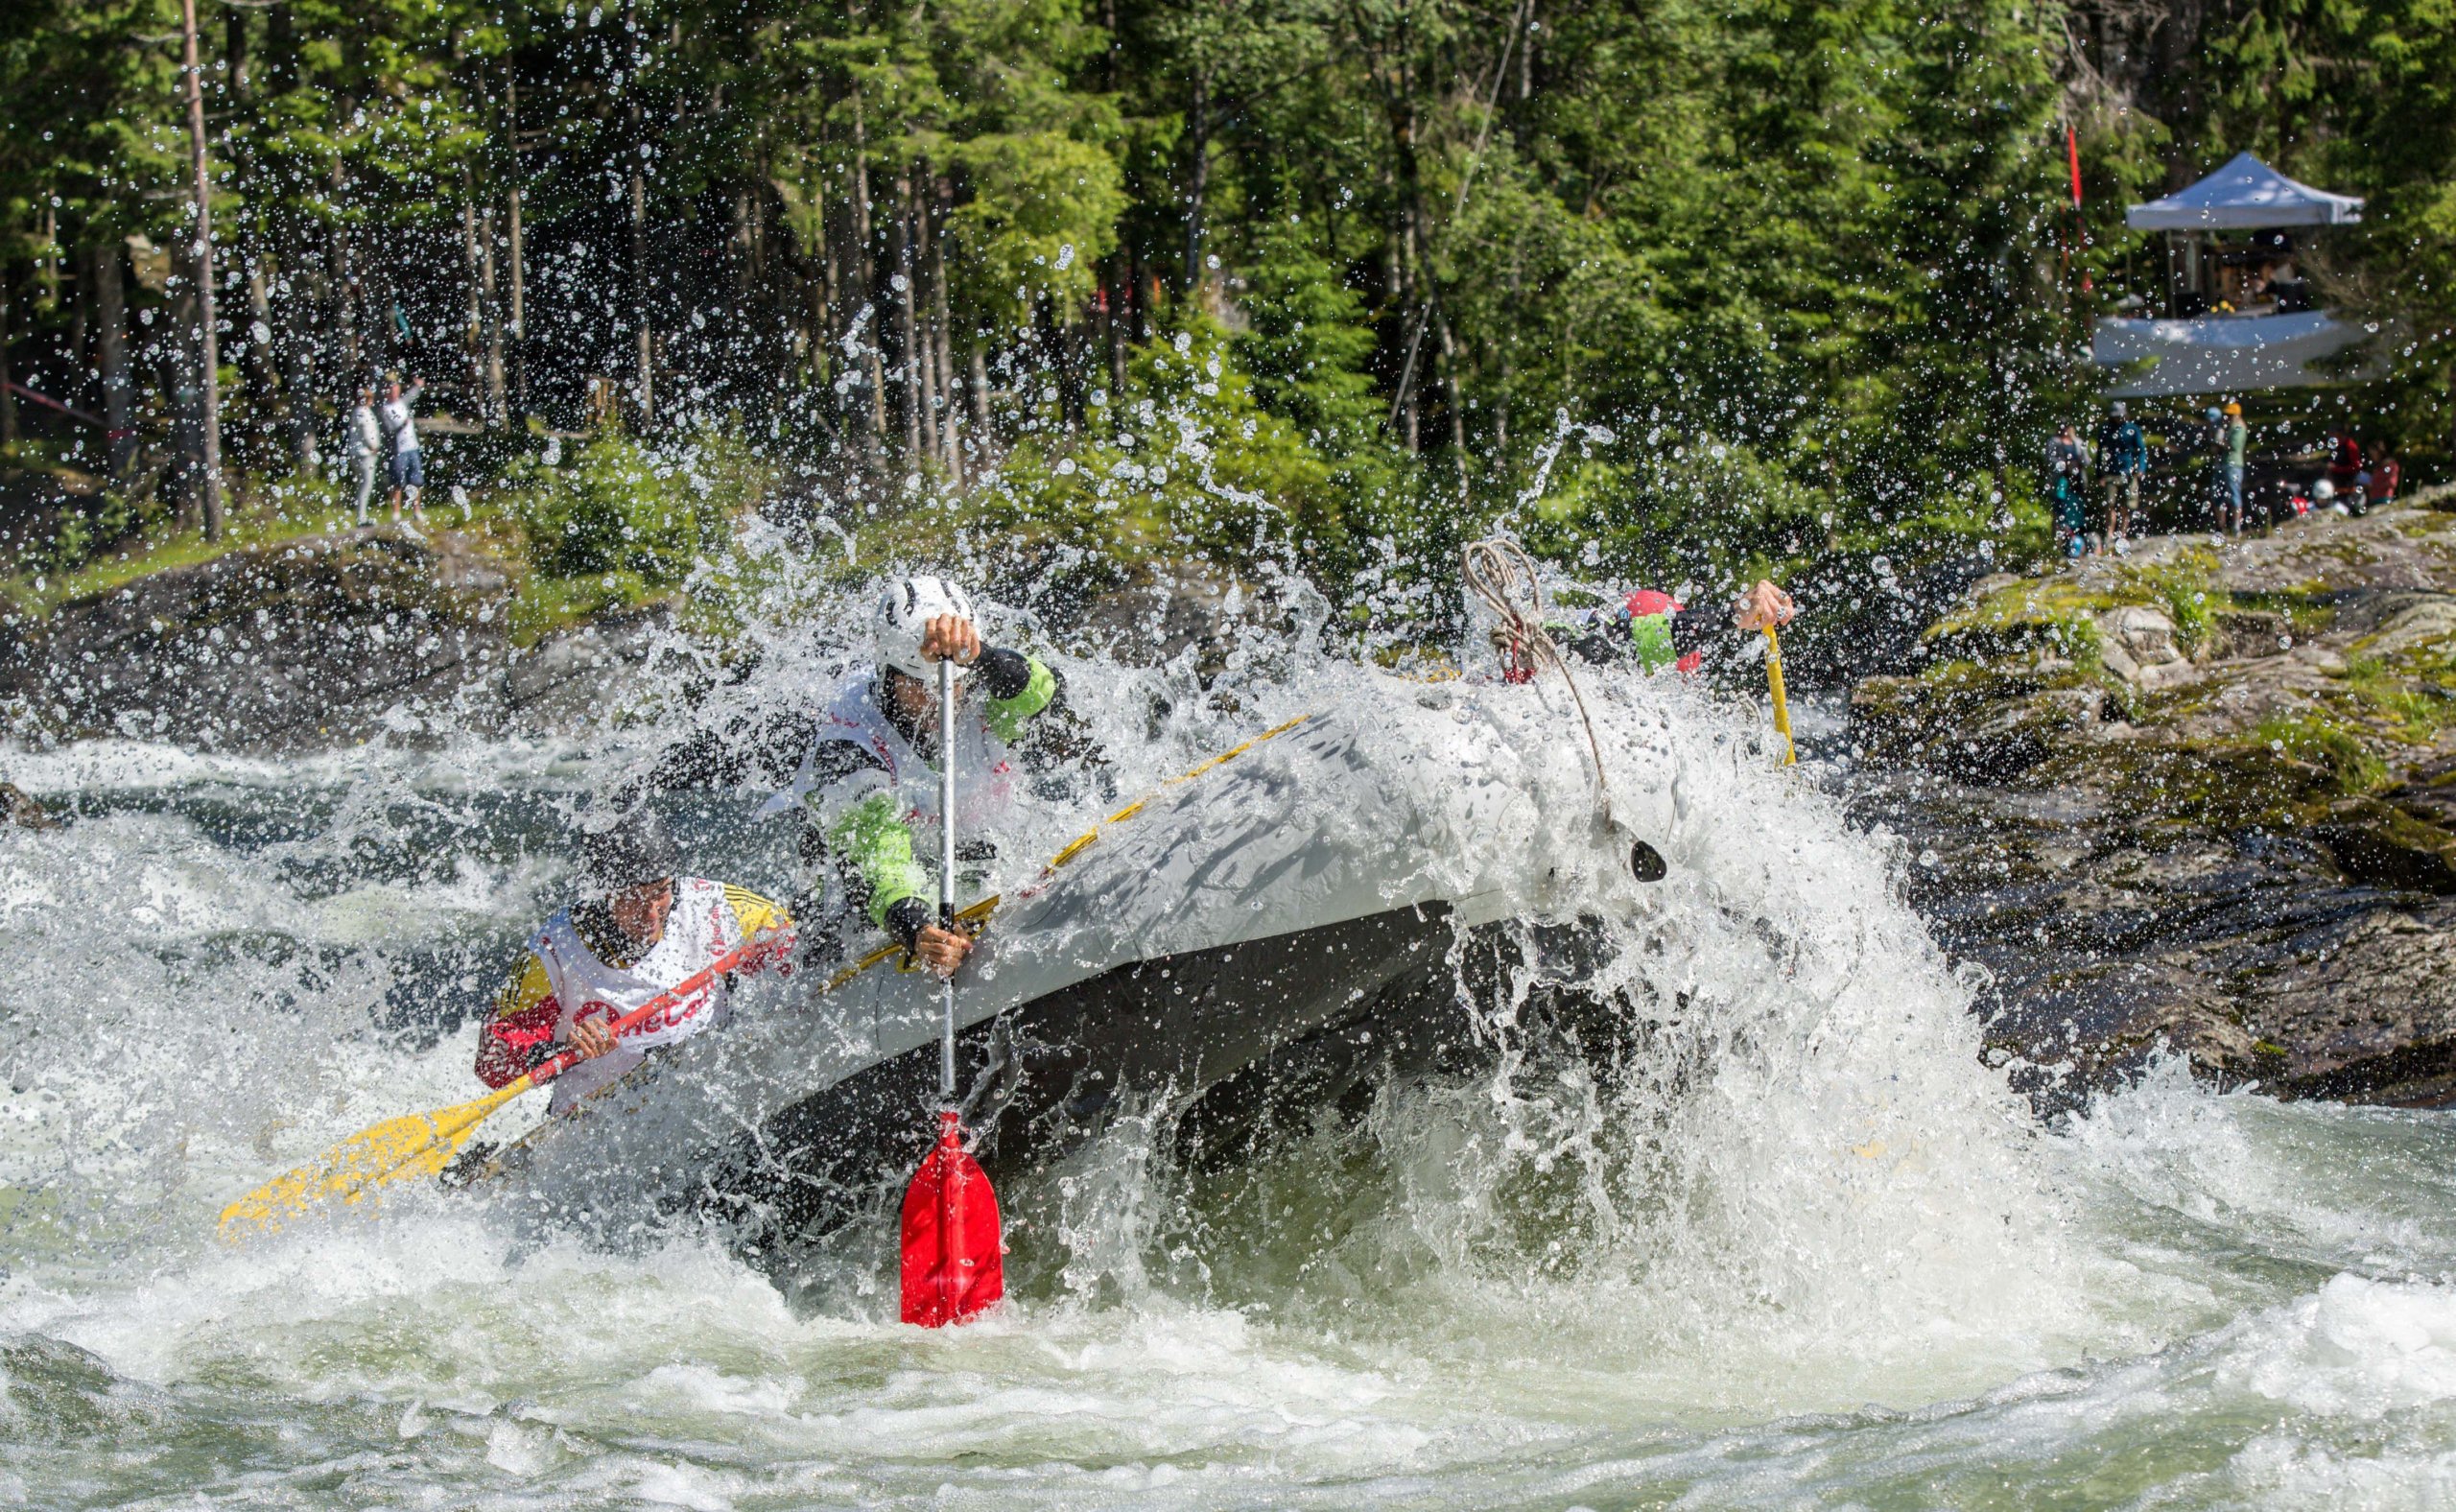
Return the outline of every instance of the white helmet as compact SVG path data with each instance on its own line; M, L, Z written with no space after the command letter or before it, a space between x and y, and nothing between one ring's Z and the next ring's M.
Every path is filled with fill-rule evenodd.
M882 669L890 668L925 681L935 678L934 664L924 659L920 651L930 620L951 614L972 622L975 610L962 587L935 576L917 576L892 581L882 595L875 624L877 660ZM959 678L965 670L958 666L955 672Z
M2319 502L2325 502L2334 499L2338 490L2332 481L2323 477L2313 484L2312 497Z

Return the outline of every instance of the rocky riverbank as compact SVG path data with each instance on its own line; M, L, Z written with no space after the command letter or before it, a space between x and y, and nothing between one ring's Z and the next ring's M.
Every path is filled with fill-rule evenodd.
M1994 972L1986 1011L1991 1056L2023 1060L2023 1076L2048 1099L2124 1075L2166 1046L2206 1075L2294 1095L2431 1103L2456 1095L2456 513L2420 504L2355 518L2324 515L2239 544L2202 536L2154 537L2126 556L2067 565L2042 577L1987 579L1925 634L1923 672L1862 680L1852 696L1851 740L1869 772L1859 806L1909 840L1911 890L1950 951Z
M652 654L662 618L653 610L606 616L522 648L509 634L514 570L472 536L442 530L419 538L392 530L362 529L236 550L203 563L162 570L56 607L48 615L0 614L0 726L18 741L43 742L108 736L169 741L201 749L279 752L353 744L382 733L413 740L444 728L539 734L572 730L603 714L623 680Z

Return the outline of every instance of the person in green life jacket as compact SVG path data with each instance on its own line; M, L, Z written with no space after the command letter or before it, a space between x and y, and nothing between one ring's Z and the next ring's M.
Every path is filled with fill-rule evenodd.
M944 660L956 672L957 838L980 837L1012 800L1019 777L1017 744L1058 710L1063 692L1054 672L1036 655L983 643L968 594L946 579L918 575L888 585L873 616L876 669L846 679L816 722L813 744L793 783L806 814L804 858L821 870L827 900L821 914L866 917L930 970L952 976L971 951L971 935L936 922L937 882L929 862L939 821L937 666ZM978 840L959 849L958 860L985 860Z
M1797 612L1791 597L1769 581L1760 579L1730 605L1728 621L1712 608L1686 605L1669 595L1650 588L1634 591L1617 608L1588 611L1579 622L1547 626L1561 648L1593 663L1629 662L1650 674L1669 666L1687 673L1699 670L1712 638L1726 624L1745 633L1787 625Z
M959 675L956 771L959 864L992 862L1008 803L1024 789L1051 803L1115 795L1107 762L1082 721L1068 707L1063 681L1037 655L983 643L969 595L943 578L917 576L889 583L867 620L873 664L854 671L815 702L748 708L676 741L617 802L633 805L641 795L749 788L770 793L754 819L798 813L805 888L791 904L812 957L840 955L873 926L935 969L960 964L970 941L935 928L937 773L936 666L943 655Z

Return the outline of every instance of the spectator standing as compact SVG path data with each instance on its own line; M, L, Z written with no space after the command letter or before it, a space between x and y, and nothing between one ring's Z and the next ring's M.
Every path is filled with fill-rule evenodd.
M2047 461L2056 541L2060 554L2077 557L2089 547L2086 494L2089 458L2073 424L2066 420L2047 445Z
M2362 497L2356 506L2357 512L2367 512L2370 508L2393 504L2400 480L2400 463L2375 438L2371 448L2372 461L2367 473Z
M2227 514L2228 493L2223 462L2226 428L2224 415L2220 407L2211 404L2204 413L2203 448L2207 458L2208 505L2217 531L2223 532Z
M355 494L355 524L362 528L369 524L368 508L379 467L390 465L383 449L383 431L375 410L375 396L373 387L362 384L356 391L356 402L345 420L344 455Z
M2332 435L2326 477L2339 499L2351 496L2357 488L2357 481L2362 470L2362 454L2360 446L2349 430Z
M2106 517L2105 543L2107 548L2123 555L2138 509L2141 482L2149 464L2146 438L2138 426L2130 420L2125 401L2114 401L2097 437L2097 462L2106 489Z
M2239 402L2230 402L2224 408L2226 426L2224 443L2224 477L2231 512L2221 516L2221 528L2239 539L2244 528L2244 485L2248 442L2248 429L2242 417L2242 408Z
M399 372L387 373L387 396L378 413L384 434L390 443L390 508L392 523L399 525L405 495L416 527L426 526L420 497L424 483L422 456L415 429L413 406L424 389L421 381L413 379L405 392Z

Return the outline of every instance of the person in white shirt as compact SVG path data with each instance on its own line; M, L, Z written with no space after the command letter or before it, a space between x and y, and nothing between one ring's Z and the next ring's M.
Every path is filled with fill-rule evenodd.
M424 482L422 457L414 426L413 405L424 389L421 381L413 379L405 392L398 371L387 374L387 397L377 413L384 433L390 440L390 507L392 523L399 524L405 495L416 526L426 526L420 497Z
M345 424L344 455L355 489L355 522L360 528L368 525L368 508L382 454L383 434L374 407L374 390L363 384L357 390L355 407L349 412Z

